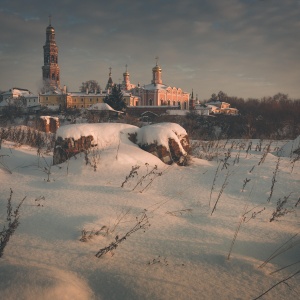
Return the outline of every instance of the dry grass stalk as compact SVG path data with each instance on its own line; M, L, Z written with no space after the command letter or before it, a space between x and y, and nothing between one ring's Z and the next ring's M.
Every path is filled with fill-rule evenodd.
M300 243L300 240L298 240L294 241L294 240L298 235L298 233L297 233L290 238L290 239L285 242L270 255L258 268L262 268L266 265L273 259L283 253L294 247Z
M225 177L224 181L220 190L216 201L212 210L211 215L213 214L216 209L217 205L222 194L224 190L228 184L228 178L233 174L228 171Z
M231 244L227 258L228 261L230 258L231 253L236 240L237 236L242 225L245 221L245 217L246 211L248 206L246 204L244 208L244 212L243 214L240 218L240 220L235 231L233 239L231 243Z
M210 193L209 203L209 207L210 207L212 194L215 187L216 180L218 176L219 168L220 170L221 161L220 161L216 170L213 181Z
M134 233L140 230L146 231L150 226L150 224L148 218L145 211L138 217L136 217L136 224L124 235L121 238L117 235L112 243L105 247L100 249L95 255L98 259L99 258L105 254L110 253L118 247L118 245L124 241L130 236Z
M254 300L260 299L261 297L265 295L270 291L277 286L282 283L287 283L285 282L292 278L299 274L300 274L300 270L298 270L298 271L291 275L278 282L263 293L259 295L259 296L253 299Z
M277 182L276 178L279 168L280 161L280 157L279 156L276 164L275 169L273 172L272 182L271 187L270 194L267 200L267 202L270 202L271 199L273 194L275 183Z
M166 214L168 214L172 216L182 216L184 214L193 212L192 211L192 209L181 209L183 210L171 211L167 211Z

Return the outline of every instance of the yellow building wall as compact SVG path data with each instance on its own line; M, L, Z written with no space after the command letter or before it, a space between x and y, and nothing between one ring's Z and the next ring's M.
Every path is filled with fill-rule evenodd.
M66 106L66 96L65 94L59 95L55 94L51 95L41 94L39 96L39 100L40 104L42 107L51 106L60 106L61 108L65 108Z
M74 95L68 95L67 98L67 108L88 108L94 104L100 103L104 103L104 100L105 96L99 95Z

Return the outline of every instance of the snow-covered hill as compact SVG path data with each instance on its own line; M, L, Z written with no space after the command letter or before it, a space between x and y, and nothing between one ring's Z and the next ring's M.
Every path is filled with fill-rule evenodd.
M251 141L218 142L218 155L211 162L193 157L189 166L165 165L159 159L129 142L113 141L114 131L104 147L94 149L87 158L81 154L60 165L51 166L52 158L51 153L39 155L36 149L24 146L17 148L10 142L2 142L0 153L0 231L5 223L7 202L11 188L14 208L26 196L25 200L20 209L20 224L8 243L0 260L0 290L2 299L215 299L253 299L281 280L286 278L299 270L300 250L299 221L299 196L300 168L299 161L293 162L288 158L256 151L248 146ZM263 299L298 299L300 292L299 275L287 280L289 285L280 284L267 293ZM118 247L98 258L94 255L100 250L116 243ZM143 215L142 227L118 243L129 232L133 229ZM281 246L280 253L263 266L258 267ZM279 199L287 201L282 204L282 217L276 209ZM283 145L271 144L270 152ZM269 274L290 264L295 264L273 274Z

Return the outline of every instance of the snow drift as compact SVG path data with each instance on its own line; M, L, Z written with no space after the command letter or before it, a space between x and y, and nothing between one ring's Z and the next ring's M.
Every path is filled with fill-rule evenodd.
M290 141L284 145L278 150L276 154L281 157L291 157L289 158L295 157L300 155L300 136L297 137L297 138L291 141Z
M133 146L132 142L136 144L142 149L160 158L164 163L171 164L175 162L180 165L186 165L187 153L189 149L189 140L186 131L180 125L172 123L164 123L146 126L141 128L132 125L116 123L98 123L96 124L79 124L60 127L57 132L57 138L53 158L54 164L59 164L78 153L89 150L93 147L97 147L97 149L102 151L109 148L119 147L125 144Z

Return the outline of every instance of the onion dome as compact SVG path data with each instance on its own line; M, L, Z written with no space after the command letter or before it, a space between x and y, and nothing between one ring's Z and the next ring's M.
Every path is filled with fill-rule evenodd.
M162 69L157 65L155 67L154 66L152 70L153 72L160 71L161 73Z

